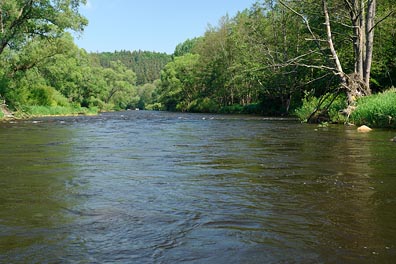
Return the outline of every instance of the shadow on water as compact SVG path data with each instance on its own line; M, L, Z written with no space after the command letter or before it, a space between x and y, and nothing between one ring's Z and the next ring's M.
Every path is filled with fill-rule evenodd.
M244 116L233 116L131 111L122 113L112 113L91 117L47 118L0 125L0 189L0 261L19 263L31 262L58 263L80 262L85 263L109 262L124 263L324 263L389 263L396 255L396 230L393 224L396 214L396 181L394 166L396 144L388 141L394 136L392 131L378 130L368 134L358 134L354 128L339 126L319 128L289 120Z

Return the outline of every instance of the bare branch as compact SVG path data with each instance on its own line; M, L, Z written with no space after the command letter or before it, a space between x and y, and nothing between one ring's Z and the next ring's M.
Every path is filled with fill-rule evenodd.
M339 73L343 73L343 70L336 51L334 45L332 38L332 34L331 29L330 20L328 12L327 4L326 0L322 0L324 16L325 16L325 22L327 37L327 39L331 54L336 66L336 68Z
M395 10L393 10L390 12L385 16L374 24L373 27L370 28L368 32L371 33L372 31L377 26L389 17L395 13Z
M289 10L298 16L301 17L305 24L306 24L307 28L312 36L313 36L313 39L317 40L317 38L313 31L312 30L309 23L308 19L303 15L292 8L288 5L286 4L281 0L279 0L280 3ZM321 49L319 40L317 43L319 49Z

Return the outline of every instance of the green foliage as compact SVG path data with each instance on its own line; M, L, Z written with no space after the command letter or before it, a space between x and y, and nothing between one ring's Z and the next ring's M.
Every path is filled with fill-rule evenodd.
M215 113L219 111L219 107L217 103L211 99L207 97L205 98L201 98L194 100L190 103L188 105L186 109L187 111L191 112L210 113Z
M242 113L249 114L262 114L263 108L261 104L259 103L251 103L253 104L244 105L243 108Z
M301 121L306 122L308 121L308 119L311 115L316 109L318 105L319 101L319 99L318 98L314 96L309 96L308 94L303 98L302 102L302 106L298 108L294 111L294 113Z
M53 88L46 86L41 86L31 89L30 94L28 98L28 104L31 105L50 106L52 105L53 92L54 92Z
M187 111L188 106L198 95L197 87L195 82L197 61L199 60L199 55L195 54L187 54L180 57L176 57L173 61L167 64L161 73L161 82L158 89L159 97L159 101L164 106L166 110L175 111L173 110Z
M13 109L19 109L28 106L62 106L68 108L72 103L86 107L96 107L103 111L125 109L131 107L136 107L140 99L135 85L136 79L135 73L127 68L120 62L111 62L109 69L92 65L87 53L75 46L71 37L67 34L56 41L46 41L39 39L33 40L18 52L8 50L0 56L6 58L2 62L3 66L0 77L0 94L4 95L7 102Z
M90 54L91 59L94 65L109 68L111 67L111 62L119 61L121 63L128 69L136 73L136 85L143 85L147 83L151 83L160 78L160 73L163 68L167 63L171 61L172 56L165 53L152 52L148 51L140 51L120 51L110 52L94 53Z
M66 106L68 107L62 106L24 106L19 109L16 115L17 116L23 117L36 116L57 116L76 115L85 114L83 115L95 114L98 112L98 108L86 108L78 106Z
M144 51L120 51L89 54L75 45L71 36L67 31L81 31L87 22L78 12L78 8L85 0L34 1L9 0L0 2L1 29L0 36L0 94L13 109L25 109L30 113L47 113L59 114L89 108L105 111L137 108L159 110L236 113L257 113L269 115L284 115L298 107L295 113L304 121L316 110L337 122L345 121L339 110L345 109L346 97L328 93L340 84L338 79L328 69L333 67L326 44L306 40L314 38L295 11L302 13L309 22L316 38L326 39L326 31L320 6L311 1L287 1L289 9L275 1L258 1L250 8L238 13L235 17L223 17L217 26L210 26L202 37L187 40L176 47L173 55ZM395 83L396 66L395 59L396 31L394 26L396 17L392 13L392 1L386 1L378 7L378 17L388 17L376 25L374 56L371 84L374 92L381 91ZM350 25L349 14L340 1L328 1L333 31L337 33L333 37L344 71L353 73L355 65L353 47L350 40ZM360 99L358 103L358 108L353 117L358 122L373 122L375 126L392 126L394 118L391 100ZM308 91L313 91L312 95L301 98ZM391 94L384 97L393 98ZM383 107L377 106L383 102Z
M149 104L145 106L146 111L147 110L151 110L158 111L164 110L164 108L161 103L152 103L154 104Z
M396 128L396 89L393 88L388 90L381 93L370 96L363 97L358 100L356 109L352 113L351 118L352 122L358 125L367 125L373 127L392 128Z
M77 31L82 31L83 27L87 24L87 20L78 13L80 4L84 4L86 0L64 0L52 1L48 0L36 1L14 0L0 1L1 19L0 44L0 54L8 47L18 50L25 45L31 39L35 37L46 38L58 38L65 30L69 29Z
M328 114L331 122L338 123L342 123L346 121L345 116L341 114L341 111L346 108L346 99L344 95L332 94L328 93L323 96L319 98L308 94L302 99L302 105L294 111L295 115L303 122L307 122L310 117L315 113L324 113Z
M327 93L340 85L340 79L329 70L334 67L329 48L327 43L315 40L327 39L322 7L313 1L286 1L288 8L276 1L257 1L251 8L240 12L233 18L226 16L222 18L217 26L210 26L204 36L197 41L187 40L176 47L174 60L165 67L162 75L159 101L169 110L190 111L195 110L200 99L208 98L217 104L223 112L242 112L244 107L253 104L259 107L253 111L271 115L286 115L301 104L301 95L308 91L313 91L318 98L323 96L331 98L323 102L324 109L318 109L336 122L346 121L338 110L346 108L343 96L333 100ZM376 26L373 69L371 82L375 92L396 82L395 45L396 33L394 25L396 16L392 15L392 5L387 1L378 6L378 17L388 17ZM355 56L351 39L351 22L349 10L340 1L328 1L330 20L332 21L333 37L336 51L346 74L354 72ZM303 119L307 119L319 103L319 99L305 98L302 106L295 112ZM190 52L199 56L194 65L194 70L177 66L177 59L185 57ZM304 19L309 21L312 33L304 23ZM325 107L331 102L331 107ZM296 13L304 14L299 17Z
M225 106L221 107L219 112L221 113L228 114L239 114L244 112L244 106L243 106L239 104L233 104L235 105Z
M194 53L194 50L197 44L198 43L204 39L201 37L198 38L188 39L182 43L181 43L177 45L173 54L173 56L177 57L185 55L189 53Z

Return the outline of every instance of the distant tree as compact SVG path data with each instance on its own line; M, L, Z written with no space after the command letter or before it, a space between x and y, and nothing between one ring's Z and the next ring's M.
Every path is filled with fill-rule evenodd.
M197 44L198 43L204 39L201 37L196 37L198 38L188 39L182 43L181 43L177 45L173 54L173 56L177 57L178 56L182 56L188 53L192 53L196 52L194 50Z
M111 62L120 61L124 66L136 73L136 85L143 85L147 83L151 83L156 80L160 78L160 73L163 68L166 64L172 60L172 56L165 53L152 52L148 51L126 51L125 50L121 51L96 53L90 54L92 60L98 65L106 68L110 68Z
M173 110L186 111L189 103L196 99L199 94L199 86L196 79L196 68L199 57L199 55L190 53L183 56L174 58L174 61L167 64L161 73L161 81L159 89L159 101L165 106L166 110L175 111Z
M133 71L126 68L120 61L110 62L110 68L106 68L104 71L104 77L106 81L107 90L103 97L103 101L108 104L113 104L116 109L126 109L129 105L133 104L137 104L138 101L136 87L135 88L136 80L136 75Z

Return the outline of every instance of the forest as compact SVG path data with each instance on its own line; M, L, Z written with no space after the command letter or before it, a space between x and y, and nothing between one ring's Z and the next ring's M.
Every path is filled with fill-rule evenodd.
M396 93L394 87L396 80L396 10L391 0L346 0L297 1L293 0L269 0L259 1L232 17L226 16L219 18L219 25L209 26L205 34L177 45L173 54L142 51L122 51L91 53L77 47L70 32L81 35L88 22L78 11L83 0L38 1L11 0L0 4L0 98L13 112L29 115L73 113L107 111L138 108L142 109L197 112L248 113L268 115L296 115L306 121L320 122L325 121L367 123L376 126L396 127ZM374 117L368 118L367 113Z

